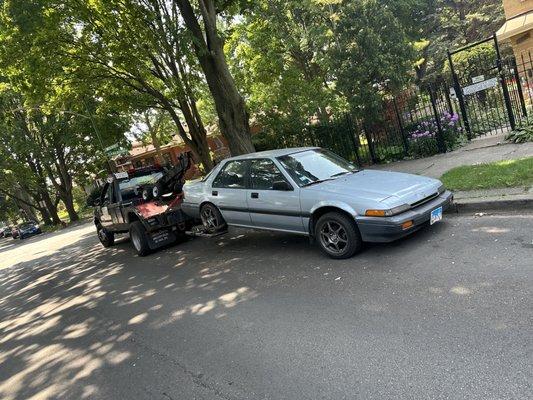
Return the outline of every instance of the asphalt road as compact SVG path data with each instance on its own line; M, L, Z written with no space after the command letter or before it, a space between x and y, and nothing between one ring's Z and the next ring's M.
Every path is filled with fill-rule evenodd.
M361 255L346 261L328 260L303 238L286 235L235 230L220 238L191 240L145 258L134 256L127 238L110 249L102 249L90 224L21 242L9 240L0 241L0 399L454 399L533 399L533 214L472 217L445 217L445 221L394 244L367 246Z

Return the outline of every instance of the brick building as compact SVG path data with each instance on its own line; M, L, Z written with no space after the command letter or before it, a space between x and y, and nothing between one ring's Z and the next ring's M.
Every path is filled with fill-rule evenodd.
M126 171L132 168L137 168L154 164L156 159L156 148L151 144L144 144L140 142L133 142L131 151L127 155L114 159L118 171ZM175 164L179 155L184 152L189 151L189 148L179 136L175 136L171 142L165 145L161 146L160 151L165 163ZM213 153L215 161L222 159L229 156L229 150L225 140L220 136L208 136L207 140L212 153Z
M503 5L506 18L506 23L497 31L497 36L500 41L510 41L518 63L523 60L528 60L530 56L533 57L533 0L503 0Z

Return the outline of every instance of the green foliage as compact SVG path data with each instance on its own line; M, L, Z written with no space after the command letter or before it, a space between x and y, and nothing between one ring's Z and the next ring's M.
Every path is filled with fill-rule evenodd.
M411 44L405 22L398 18L395 12L394 2L385 7L376 0L364 0L359 2L347 1L340 4L336 10L339 16L333 30L334 44L331 50L331 67L336 77L336 88L347 98L352 110L356 112L359 117L376 120L379 116L375 114L384 96L400 89L409 79L409 73L412 69L415 54Z
M442 73L447 57L447 50L451 50L489 37L501 27L505 20L501 0L465 0L459 1L437 0L424 0L423 17L414 23L420 28L419 37L429 43L419 51L419 62L417 66L417 79L433 81Z
M496 50L493 42L491 41L465 50L455 54L452 57L454 68L467 78L472 76L481 75L492 67L496 68ZM451 72L450 69L449 62L446 60L443 70L443 74L449 77Z
M465 190L486 189L512 187L530 187L533 183L533 157L516 160L507 160L484 164L457 167L445 173L441 178L446 187L453 190Z
M533 124L529 124L515 130L509 133L505 138L508 142L509 141L513 143L518 143L533 142Z

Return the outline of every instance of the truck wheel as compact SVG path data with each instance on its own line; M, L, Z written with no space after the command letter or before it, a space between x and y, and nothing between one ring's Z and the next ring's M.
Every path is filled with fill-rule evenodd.
M201 218L204 229L210 234L218 233L227 229L227 225L222 215L216 206L212 204L208 203L202 206L200 213Z
M362 241L360 233L354 221L345 215L337 212L331 212L320 217L316 225L315 233L315 237L322 251L331 258L338 259L345 259L352 256L362 248Z
M136 251L139 256L145 256L150 252L150 248L148 244L147 235L146 231L144 227L140 221L134 221L130 226L129 232L132 243Z
M97 234L100 241L102 245L106 248L111 247L114 243L114 234L106 229L100 225L98 225L97 228Z

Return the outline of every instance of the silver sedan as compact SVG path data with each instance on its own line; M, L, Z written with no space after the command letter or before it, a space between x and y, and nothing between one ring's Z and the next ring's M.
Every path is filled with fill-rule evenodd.
M410 174L372 170L362 170L332 152L319 148L293 148L248 154L224 160L203 179L190 182L184 186L183 211L193 217L200 219L208 232L213 233L227 229L228 225L240 227L286 232L309 236L318 243L323 252L334 258L348 258L360 250L363 242L389 242L410 234L425 224L432 224L442 219L443 212L453 201L452 193L446 190L439 180Z

